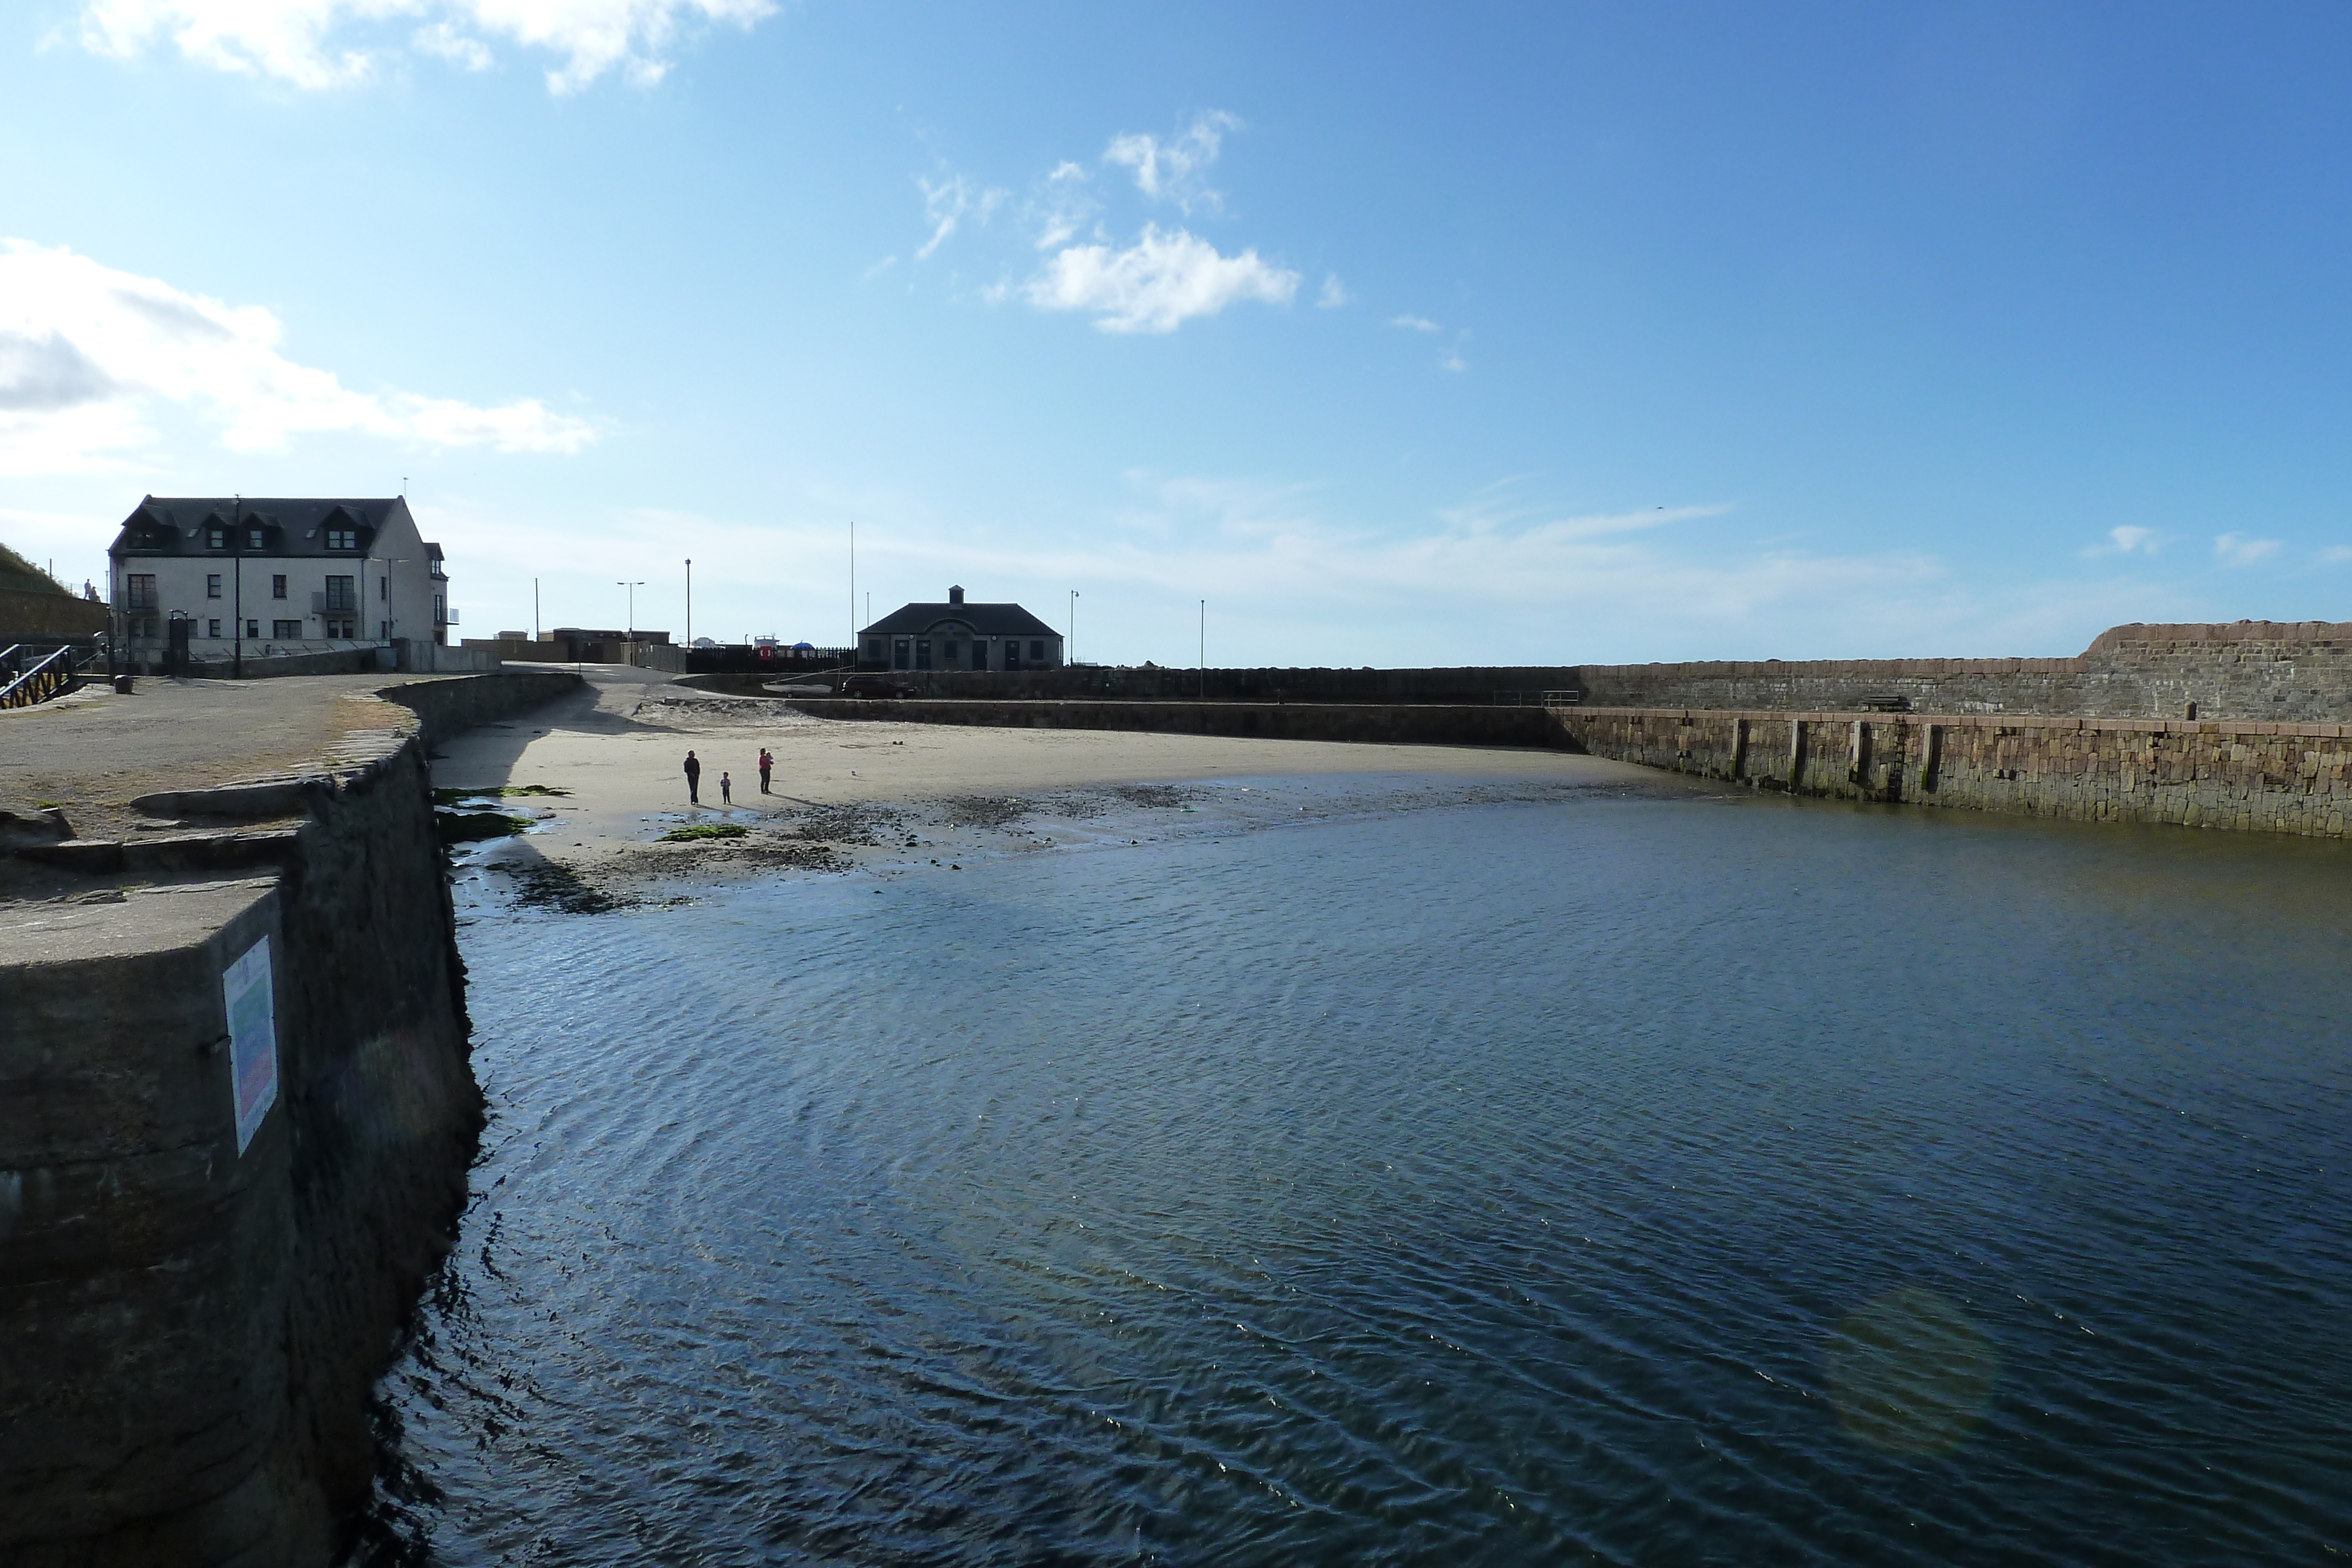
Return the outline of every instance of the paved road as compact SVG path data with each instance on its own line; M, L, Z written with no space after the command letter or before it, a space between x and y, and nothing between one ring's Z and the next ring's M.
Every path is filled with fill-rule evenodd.
M137 679L134 694L121 697L100 686L27 710L0 710L0 809L26 815L46 802L60 803L78 833L96 837L131 817L123 803L152 790L200 787L279 771L318 766L352 731L383 727L386 716L377 705L345 700L400 682L404 677L377 674L246 681Z

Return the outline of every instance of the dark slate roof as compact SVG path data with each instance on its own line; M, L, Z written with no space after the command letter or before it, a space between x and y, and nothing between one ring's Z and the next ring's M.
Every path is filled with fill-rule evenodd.
M348 558L369 551L383 523L407 509L403 498L150 497L126 518L109 552L116 554L210 554L203 531L209 526L264 528L264 542L258 550L244 549L244 532L233 533L229 553ZM356 551L329 551L325 535L330 525L354 528L358 536Z
M1016 603L910 602L859 632L859 636L923 633L943 622L958 622L982 635L1059 636L1058 632Z

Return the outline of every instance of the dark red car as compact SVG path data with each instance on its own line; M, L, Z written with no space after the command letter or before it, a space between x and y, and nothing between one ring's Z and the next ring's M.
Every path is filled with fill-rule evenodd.
M920 693L918 686L882 674L863 673L850 675L842 682L838 695L844 697L896 699L919 696Z

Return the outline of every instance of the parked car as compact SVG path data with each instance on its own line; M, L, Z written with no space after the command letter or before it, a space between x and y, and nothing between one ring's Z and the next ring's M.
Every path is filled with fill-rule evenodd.
M879 698L907 698L919 696L920 693L918 686L883 674L863 673L850 675L842 682L838 694L844 697Z

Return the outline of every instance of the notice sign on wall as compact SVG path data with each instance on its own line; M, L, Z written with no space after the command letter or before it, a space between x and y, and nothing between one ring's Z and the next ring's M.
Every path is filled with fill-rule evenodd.
M231 1051L233 1087L238 1155L245 1153L278 1093L278 1063L275 1045L273 978L268 938L261 938L225 971L223 982Z

